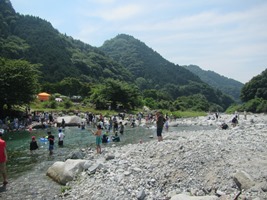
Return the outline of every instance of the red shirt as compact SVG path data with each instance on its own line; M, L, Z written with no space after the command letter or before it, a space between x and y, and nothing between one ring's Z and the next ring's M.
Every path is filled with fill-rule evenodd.
M0 139L0 163L5 162L6 162L5 150L6 146L6 142L4 140Z

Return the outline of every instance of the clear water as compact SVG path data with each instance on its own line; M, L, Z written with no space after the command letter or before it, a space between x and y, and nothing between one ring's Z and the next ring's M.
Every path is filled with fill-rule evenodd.
M95 137L88 128L82 130L77 127L66 127L64 131L65 136L64 141L64 148L59 148L57 144L58 140L58 128L45 129L33 130L32 132L26 131L9 132L4 135L4 139L7 144L8 160L7 164L8 172L9 177L13 177L14 178L22 175L24 171L30 170L38 164L43 162L60 161L64 161L66 156L73 151L77 149L81 149L90 147L93 148L95 147ZM131 127L126 127L125 130L124 135L120 135L121 141L116 143L111 142L106 144L102 144L103 147L114 144L118 145L116 146L132 143L136 143L141 140L145 142L152 139L148 136L151 136L155 130L149 129L145 129L141 127L129 128ZM41 141L41 138L47 136L47 132L49 129L55 137L54 154L52 157L48 155L48 142ZM32 155L29 149L32 136L35 136L39 147ZM108 135L113 135L113 132Z
M4 135L4 139L7 143L8 159L7 165L8 171L8 176L11 178L15 178L32 169L37 166L41 166L37 173L45 173L46 169L50 166L56 161L64 161L67 155L77 149L81 149L90 147L95 149L95 136L91 132L88 126L84 131L77 127L66 127L64 131L65 136L64 141L64 148L59 148L57 144L58 138L58 128L44 129L34 130L31 132L27 131L9 132ZM112 142L106 144L102 144L102 147L108 146L114 144L118 145L116 146L133 143L132 144L140 142L140 141L145 142L156 139L156 131L155 127L150 128L138 127L133 128L129 127L125 127L124 135L120 135L121 141L116 143ZM49 156L48 147L48 142L41 142L40 139L42 137L47 136L47 131L51 131L55 137L54 154L53 156ZM179 135L179 131L200 130L211 129L215 127L207 126L179 126L177 127L170 127L169 131L177 131ZM33 153L35 154L31 154L29 148L32 135L35 136L38 144L40 148ZM108 135L113 135L113 132ZM153 136L154 138L150 137Z

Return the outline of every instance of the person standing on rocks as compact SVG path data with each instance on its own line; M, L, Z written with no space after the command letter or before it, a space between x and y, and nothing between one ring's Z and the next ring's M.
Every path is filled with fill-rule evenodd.
M163 141L162 133L164 124L164 118L161 112L157 112L156 114L156 118L157 132L158 141L161 142L159 141Z
M7 181L7 173L6 166L7 158L6 143L2 138L3 133L0 132L0 172L3 178L3 185L6 186L8 182Z
M93 130L92 132L96 137L96 150L98 154L101 154L101 143L102 137L101 139L102 131L101 125L98 125L97 127L97 131L94 132Z

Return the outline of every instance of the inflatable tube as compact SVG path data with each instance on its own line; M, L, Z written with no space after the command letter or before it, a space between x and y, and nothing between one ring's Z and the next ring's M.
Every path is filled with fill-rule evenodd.
M48 142L48 139L46 138L40 138L40 142Z

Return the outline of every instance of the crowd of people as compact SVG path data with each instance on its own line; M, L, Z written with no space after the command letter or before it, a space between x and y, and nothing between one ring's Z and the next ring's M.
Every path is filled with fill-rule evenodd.
M145 117L143 113L139 113L136 115L122 113L109 117L104 117L102 114L96 115L92 113L75 113L79 116L84 119L78 126L81 130L86 130L86 128L92 132L95 137L96 149L96 154L101 154L101 143L120 142L125 131L125 127L134 128L144 122L147 127L154 124L156 125L157 140L160 142L164 140L162 134L163 130L168 131L170 119L169 115L165 115L161 112L156 112L152 113L149 113ZM56 139L58 142L58 146L63 147L65 135L64 132L66 123L63 117L60 123L55 120L58 114L44 113L36 113L20 120L17 117L12 120L7 117L3 120L0 120L0 130L0 172L3 178L3 186L7 185L7 177L6 170L7 154L5 141L2 139L3 131L14 131L27 128L31 131L30 127L31 127L33 122L41 123L41 128L45 128L49 125L59 127L57 137L54 136L48 128L47 135L43 138L48 144L49 155L53 155L54 146ZM31 154L34 154L39 147L36 137L32 135L29 147ZM239 116L237 112L235 112L232 118L229 122L234 127L238 125ZM209 116L209 119L217 120L221 117L217 111L213 116ZM228 123L224 122L220 125L222 129L229 129ZM243 113L246 120L246 112ZM142 123L141 120L145 120Z
M97 154L101 154L101 143L120 142L124 134L126 125L130 128L134 128L140 125L143 118L147 126L152 124L156 124L158 141L163 141L162 132L165 126L167 132L168 130L168 121L169 119L167 115L164 116L160 111L156 113L152 114L151 113L145 116L142 112L135 115L130 114L126 116L125 112L120 114L109 117L104 117L102 114L96 115L92 113L77 113L75 114L86 120L77 125L81 130L85 130L89 127L95 137L96 149ZM40 128L47 130L47 135L41 138L40 137L40 142L48 143L48 147L49 155L53 155L55 142L58 141L58 147L63 147L65 135L64 132L66 125L64 117L60 123L56 120L55 120L58 116L58 114L43 112L38 113L34 112L21 119L16 118L12 120L8 117L0 121L0 130L0 172L3 178L3 185L6 186L8 182L7 181L6 165L7 159L6 143L2 138L3 133L6 132L7 134L11 131L26 130L33 133L32 131L33 123L37 123L40 124ZM32 135L29 145L30 154L35 154L39 148L38 141L34 135ZM58 133L57 137L52 134L51 129L45 129L49 126L58 127Z

